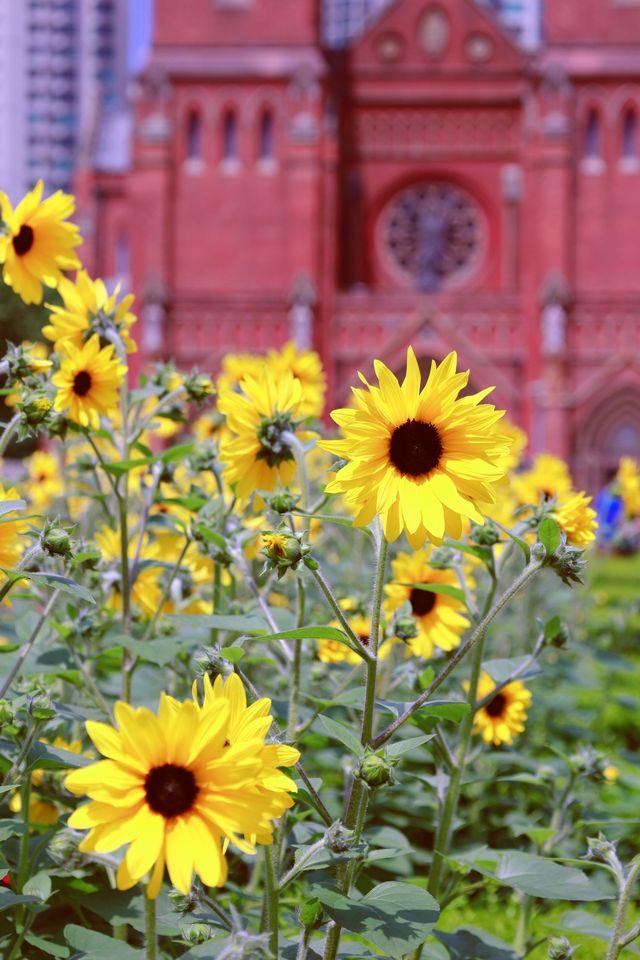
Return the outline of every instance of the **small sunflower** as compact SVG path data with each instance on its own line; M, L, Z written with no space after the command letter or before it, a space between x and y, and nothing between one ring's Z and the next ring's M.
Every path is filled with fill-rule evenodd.
M136 708L119 701L114 710L117 727L93 721L86 721L87 732L100 753L108 758L68 774L64 785L75 795L89 794L91 802L76 809L69 818L69 827L90 831L80 844L80 851L110 852L129 845L116 874L117 889L129 889L151 871L146 895L155 899L160 889L166 864L172 884L183 893L189 893L194 870L206 886L221 886L227 878L227 865L222 849L230 842L245 852L255 853L255 842L271 843L273 819L292 802L289 794L296 786L277 769L280 747L265 745L264 738L272 718L262 714L259 723L244 721L232 697L214 696L201 708L193 701L179 702L162 693L157 716L146 708Z
M258 377L265 364L265 357L260 355L249 353L227 353L222 360L222 367L216 382L216 392L220 394L226 391L238 391L242 380L247 376Z
M640 465L633 457L621 457L616 478L616 484L623 502L626 516L631 519L640 515Z
M3 514L0 523L0 568L13 569L22 557L26 544L24 534L28 527L28 522L19 518L16 511L10 511ZM0 502L20 500L21 496L15 487L7 488L0 482Z
M329 638L322 638L317 641L317 655L319 660L326 663L347 663L353 665L361 663L362 659L354 650L337 640ZM349 619L349 627L366 648L370 642L370 619L360 614L354 614ZM389 641L384 641L379 645L378 658L381 662L386 660L390 653L393 644ZM340 623L336 620L331 622L329 626L342 629Z
M230 437L225 437L221 445L220 460L225 466L225 481L235 485L238 498L246 497L257 489L270 491L275 488L278 478L286 486L295 476L296 464L291 446L282 438L285 433L293 433L300 418L301 384L286 370L276 378L269 368L263 366L255 376L246 376L241 383L242 393L237 393L228 389L221 392L218 399L218 409L226 416Z
M91 332L104 336L110 331L118 332L128 353L136 352L137 345L130 335L130 330L136 319L129 309L134 299L132 294L126 295L118 303L119 284L110 296L102 279L92 280L86 271L80 270L74 283L63 277L58 286L58 291L63 301L62 305L46 304L50 312L50 323L43 328L44 335L55 344L55 351L60 352L69 342L79 350Z
M63 278L62 271L80 267L80 262L74 250L82 242L77 225L64 222L75 210L75 201L73 197L59 191L42 201L43 183L40 179L34 189L23 198L14 210L6 194L0 192L0 219L5 222L0 224L0 261L3 265L3 280L28 304L42 302L42 284L55 288Z
M567 464L559 458L551 454L543 453L536 456L531 469L515 475L512 482L513 489L521 505L529 504L537 505L542 497L547 501L554 497L562 499L568 496L572 489L572 479Z
M407 655L413 654L425 658L431 658L436 647L448 652L459 645L461 636L469 625L469 621L464 617L465 605L457 598L421 589L412 584L438 584L459 586L454 570L435 570L429 566L430 548L411 554L401 552L392 562L393 581L385 586L386 599L385 610L389 616L404 603L408 601L418 630L417 635L407 641Z
M36 451L28 460L28 496L36 509L43 509L48 507L55 498L62 495L64 490L59 462L55 456L43 451Z
M346 504L355 511L355 526L367 524L379 513L387 540L394 541L404 529L413 548L420 549L427 538L440 545L445 535L460 538L464 517L483 523L478 502L496 502L495 485L503 479L510 440L495 427L503 412L480 402L493 388L459 399L458 394L468 383L469 373L456 373L456 353L449 354L439 365L433 361L426 385L421 389L420 369L413 350L408 348L406 374L402 386L384 363L374 361L379 386L372 386L359 374L367 390L353 388L356 406L333 411L332 418L342 429L344 440L320 442L320 446L349 461L326 487L326 492L343 494Z
M527 708L531 705L532 695L521 681L514 681L504 687L483 707L475 713L473 732L481 735L485 743L499 746L504 743L511 744L514 736L524 731L527 717ZM477 695L478 700L482 700L497 686L491 677L483 671L479 681ZM468 689L468 681L463 685Z
M289 341L278 351L273 350L268 353L268 360L277 376L284 370L289 370L302 385L302 398L299 410L300 415L303 419L309 416L317 417L321 416L324 408L324 400L327 387L326 378L319 355L314 351L307 350L299 351L294 341Z
M79 349L71 344L66 345L60 369L52 378L52 383L58 388L53 409L67 414L70 419L86 427L99 428L99 415L110 416L117 412L118 400L118 390L123 380L126 369L114 355L114 346L110 345L101 350L99 336L95 334Z
M561 501L553 511L552 515L562 530L566 533L568 543L579 548L584 548L595 539L598 524L596 520L596 512L588 506L593 498L586 496L584 492L571 494L568 499Z

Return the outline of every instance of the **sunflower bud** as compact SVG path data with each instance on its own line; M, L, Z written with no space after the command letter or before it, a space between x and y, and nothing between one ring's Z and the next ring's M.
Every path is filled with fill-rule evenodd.
M393 631L394 635L399 639L403 641L407 641L416 637L418 633L416 619L412 614L399 616L394 620Z
M571 586L571 582L582 583L582 575L587 562L583 558L583 551L562 542L554 552L546 556L543 565L552 568L566 585ZM532 556L538 547L544 548L542 544L536 544L532 549Z
M30 427L36 427L43 423L48 419L53 407L53 401L43 393L38 391L25 390L17 404L17 408L23 415L27 425Z
M266 569L277 569L279 580L289 568L296 570L299 563L309 553L309 547L303 543L301 538L282 532L263 533L263 548L261 552L267 559Z
M184 894L174 888L169 891L168 896L176 910L184 914L192 912L199 906L199 898L197 892L197 885L194 885L188 894Z
M341 853L346 851L350 847L350 843L353 837L353 831L346 828L341 820L336 820L327 830L325 836L325 846L336 853Z
M429 566L436 570L449 569L452 567L454 559L454 551L447 547L439 547L433 549L429 561Z
M199 403L213 395L215 391L213 383L208 376L194 372L184 379L184 385L188 398L193 401Z
M371 788L377 788L387 784L393 785L394 781L393 772L393 768L396 763L385 756L384 750L373 752L368 751L362 759L356 774L357 777L363 781Z
M23 380L30 375L44 373L52 367L52 361L37 356L28 349L21 345L16 345L9 343L7 352L4 358L8 369L8 376L10 380L15 381Z
M599 833L598 838L587 838L588 849L587 852L587 858L609 862L614 858L617 860L616 848L616 844L607 840L603 833Z
M554 937L550 939L548 949L548 960L570 960L574 955L574 949L566 937Z
M282 492L267 498L268 505L271 509L280 514L291 512L296 506L300 498L288 492Z
M208 924L200 922L196 922L183 925L181 930L183 938L189 943L194 944L201 944L206 942L211 939L211 929Z
M491 520L488 520L481 526L472 522L470 536L471 540L479 545L486 546L491 546L499 542L500 538L499 530Z
M68 559L72 557L75 545L70 536L69 530L61 526L55 521L51 521L47 520L43 529L40 540L43 550L48 554L53 557L59 556Z

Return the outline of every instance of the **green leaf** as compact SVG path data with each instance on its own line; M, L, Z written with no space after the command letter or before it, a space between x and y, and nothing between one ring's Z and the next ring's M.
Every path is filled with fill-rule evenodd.
M22 820L6 819L2 819L0 822L0 842L3 842L12 836L22 835L25 832L26 826Z
M386 752L387 756L393 758L398 757L405 753L415 749L433 739L433 735L421 735L423 736L412 737L404 739L392 744L386 748Z
M0 911L11 909L20 904L29 904L31 907L35 905L41 905L41 901L37 897L23 894L17 894L3 886L0 889Z
M563 914L558 924L557 929L563 932L575 932L584 935L592 936L607 942L611 940L612 928L595 915L582 910L572 910Z
M43 584L51 587L95 605L95 600L89 591L84 587L78 584L73 580L59 574L40 571L36 572L19 572L18 579L27 579L37 584Z
M196 532L208 542L212 543L222 549L227 549L227 542L223 536L216 532L209 529L204 523L199 523L196 528Z
M434 719L444 719L459 723L469 711L469 704L459 700L433 700L426 703L419 708L411 719L414 723ZM395 717L403 714L413 701L399 701L377 700L378 705L386 709Z
M238 662L245 654L243 647L233 646L220 649L220 655L225 659L234 664Z
M544 625L544 637L548 642L558 636L562 626L562 622L560 617L556 615L549 619Z
M185 649L185 643L183 639L172 637L161 637L153 640L145 641L139 640L126 635L121 635L114 639L128 650L145 661L162 667L175 660L176 656Z
M130 471L137 468L148 465L154 462L156 458L153 455L148 457L103 463L103 468L109 473L117 477L121 476Z
M517 851L499 851L483 848L452 858L471 866L484 876L490 877L520 892L544 899L551 899L585 901L596 901L614 898L613 894L604 890L581 870L562 866L552 860Z
M528 655L520 657L512 658L504 658L494 659L483 662L482 667L497 684L502 684L519 669L530 659ZM536 662L532 662L522 673L518 674L517 680L520 680L534 676L542 672L540 667Z
M527 542L519 537L507 528L494 519L491 521L500 529L514 542L519 546L524 555L527 565L530 561L530 548Z
M260 635L260 640L297 639L320 639L335 640L352 649L347 635L340 629L328 626L312 626L308 627L303 627L277 633Z
M450 953L451 960L493 960L519 960L519 957L507 943L493 936L486 931L473 927L463 927L452 934L436 930L435 935L445 944Z
M65 770L87 766L95 761L85 756L37 741L32 744L27 755L27 763L26 772L33 770Z
M360 755L363 748L357 735L348 727L344 724L329 717L321 715L319 719L329 735L343 744L352 753L356 756Z
M463 589L448 584L434 583L402 583L400 585L433 593L440 594L452 597L465 604L465 595Z
M423 942L432 930L439 916L439 905L425 890L409 884L398 882L387 882L378 885L362 898L346 897L335 889L313 885L310 890L310 895L320 900L329 916L345 928L363 937L384 953L393 957L402 956Z
M445 540L443 546L462 552L475 557L487 564L492 560L492 552L490 547L486 546L466 543L458 541L449 541Z
M54 943L30 932L25 935L25 940L30 944L46 954L58 958L69 958L70 952L68 948L60 944Z
M556 522L550 517L546 517L540 524L538 531L538 536L540 541L544 546L548 555L553 554L561 542L561 537L559 528Z
M133 948L123 941L116 940L101 933L73 924L67 924L64 929L64 935L67 942L72 948L82 951L82 956L88 955L93 960L144 960L145 951Z
M37 897L44 902L51 896L52 884L50 876L43 872L39 872L28 879L25 883L23 889L24 894Z
M90 551L92 550L78 553L74 555L74 561L78 563L84 562L89 560L98 559L101 557L101 553L98 551Z
M194 450L194 443L185 443L176 445L175 445L167 449L160 457L161 461L167 464L183 459Z

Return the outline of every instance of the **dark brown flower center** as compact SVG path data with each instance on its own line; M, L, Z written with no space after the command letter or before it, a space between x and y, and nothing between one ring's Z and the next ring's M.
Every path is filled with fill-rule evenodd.
M32 248L34 240L34 231L29 225L23 224L20 228L19 233L14 237L12 241L15 253L19 256L23 256Z
M413 614L417 617L424 616L431 612L436 602L437 595L433 592L414 587L411 590L409 598Z
M192 806L198 794L198 788L194 776L190 770L173 764L165 764L151 770L145 779L145 791L148 804L153 811L167 818L179 815L188 811Z
M361 641L364 646L368 646L370 642L370 637L369 633L365 633L359 632L357 635L359 640Z
M76 395L80 397L85 397L90 390L92 385L92 379L91 375L88 371L82 370L75 375L73 383L73 390Z
M443 452L443 447L439 432L433 424L418 420L410 419L395 429L390 439L389 452L389 459L400 473L413 477L425 476L438 466Z
M504 695L499 692L487 705L485 708L486 713L491 717L495 718L503 715L506 704L506 699Z

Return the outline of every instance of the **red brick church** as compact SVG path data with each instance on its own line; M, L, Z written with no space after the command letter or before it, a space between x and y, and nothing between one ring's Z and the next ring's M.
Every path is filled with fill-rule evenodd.
M369 370L374 355L400 368L409 342L425 360L455 349L478 385L496 384L495 401L530 433L532 451L547 449L571 460L578 483L594 490L622 454L640 455L640 0L548 0L536 50L526 50L507 29L492 0L382 0L347 44L327 45L320 0L156 0L155 38L151 57L132 94L132 112L103 118L92 156L78 177L85 260L93 274L125 277L138 297L141 354L214 370L225 351L262 350L291 338L320 351L329 374L332 402L343 402L356 369Z

